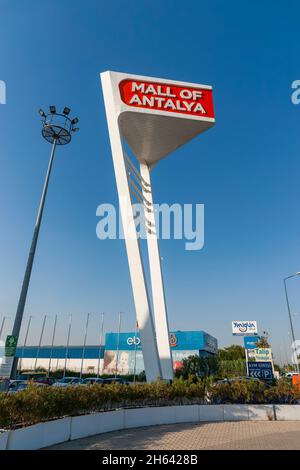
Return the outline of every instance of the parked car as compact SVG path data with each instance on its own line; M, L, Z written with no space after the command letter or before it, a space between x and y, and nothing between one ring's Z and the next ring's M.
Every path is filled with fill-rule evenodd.
M263 380L253 377L244 377L240 376L242 377L229 378L231 379L225 378L216 382L216 384L229 384L229 385L236 382L240 382L244 381L261 383L267 387L269 387L270 386L269 381Z
M35 382L38 383L44 384L49 386L54 384L57 380L57 378L55 377L49 377L45 376L47 377L43 377L36 380Z
M92 378L88 378L84 379L83 384L83 385L87 385L98 384L103 385L105 383L105 379L94 377L90 377Z
M26 381L39 381L48 377L46 372L22 372L24 373L20 373L17 377L17 380Z
M298 376L298 373L296 372L288 372L284 374L284 377L291 378L294 376Z
M30 385L38 388L47 387L47 385L45 384L29 381L18 380L14 380L10 382L8 391L8 395L11 395L15 393L20 392L27 389Z
M22 385L23 384L27 382L23 380L15 379L17 380L10 380L9 382L9 386L8 390L10 390L8 391L16 389L17 387Z
M33 381L38 383L42 383L48 385L52 385L56 380L57 382L57 378L53 377L48 377L46 372L25 372L18 375L17 380L28 381Z
M54 386L59 387L76 386L80 385L83 383L83 379L82 379L78 377L65 377L63 378L58 380L51 386L56 387Z
M104 384L109 384L114 383L125 384L127 383L123 380L125 379L119 378L105 378L107 379L102 379L104 380Z

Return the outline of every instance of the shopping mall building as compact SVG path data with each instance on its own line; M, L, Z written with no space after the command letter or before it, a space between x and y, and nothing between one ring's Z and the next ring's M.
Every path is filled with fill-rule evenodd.
M49 361L51 356L51 369L54 370L64 368L65 362L67 362L67 368L76 371L80 370L83 358L83 371L90 373L97 373L98 365L101 373L109 374L113 374L117 371L118 374L130 374L135 372L138 374L144 370L143 358L140 337L138 333L130 332L128 333L107 333L105 339L105 345L100 346L96 345L92 345L86 346L84 350L82 346L70 346L67 348L63 346L43 346L39 348L34 346L20 347L17 350L17 355L21 361L22 369L33 369L36 362L36 367L43 367L48 370ZM217 354L218 344L216 338L203 331L176 331L170 333L170 343L172 354L174 369L179 368L184 358L192 355L207 356Z

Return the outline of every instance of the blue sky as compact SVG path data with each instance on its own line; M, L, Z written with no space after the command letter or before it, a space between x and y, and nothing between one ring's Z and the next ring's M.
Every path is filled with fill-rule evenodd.
M136 1L54 0L50 2L1 0L1 23L0 34L1 54L0 77L7 84L7 105L0 105L0 212L1 222L0 245L0 315L14 316L50 148L41 137L38 109L55 103L59 107L70 106L80 120L80 131L69 146L57 151L25 314L35 316L31 339L33 343L44 314L50 315L44 342L50 337L50 324L55 313L61 314L58 342L63 341L67 315L73 313L75 319L72 342L82 341L84 316L89 312L94 314L89 335L89 342L96 342L98 333L97 324L99 312L106 311L106 330L117 330L117 311L125 311L123 330L134 328L134 311L124 241L101 241L96 238L96 207L103 202L118 203L99 76L100 71L113 70L213 85L216 117L216 126L163 161L152 172L156 202L205 203L205 248L199 252L185 251L183 241L161 241L161 250L170 325L172 329L204 329L218 338L221 345L233 343L229 323L234 319L257 319L260 329L268 330L278 355L284 355L289 341L287 316L282 283L284 276L300 269L300 237L299 194L300 149L299 136L300 107L291 103L291 82L300 78L298 45L299 41L299 3L295 1L164 1L150 0ZM293 312L300 312L300 280L296 279L289 283ZM300 336L300 316L295 320L296 336Z

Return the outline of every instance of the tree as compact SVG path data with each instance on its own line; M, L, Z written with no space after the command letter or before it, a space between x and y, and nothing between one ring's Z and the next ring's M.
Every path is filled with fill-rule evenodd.
M224 361L229 360L227 361L233 360L244 359L245 361L245 350L242 346L238 345L232 345L230 346L219 350L218 355L220 360Z
M204 377L217 374L219 369L219 360L217 356L210 356L202 357L196 355L183 359L183 363L182 367L178 373L184 378L188 378L189 376Z

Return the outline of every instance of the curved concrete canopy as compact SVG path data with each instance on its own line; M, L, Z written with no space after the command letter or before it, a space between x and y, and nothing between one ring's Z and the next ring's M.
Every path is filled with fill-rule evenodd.
M139 161L147 163L150 167L187 142L215 124L211 86L134 75L115 72L105 72L110 78L114 100L115 111L118 118L119 127L123 137Z
M150 168L159 161L164 158L179 147L214 125L214 122L194 120L185 118L184 119L172 116L160 116L156 114L147 114L132 112L123 112L119 118L119 123L122 134L132 151L139 161L146 161Z

